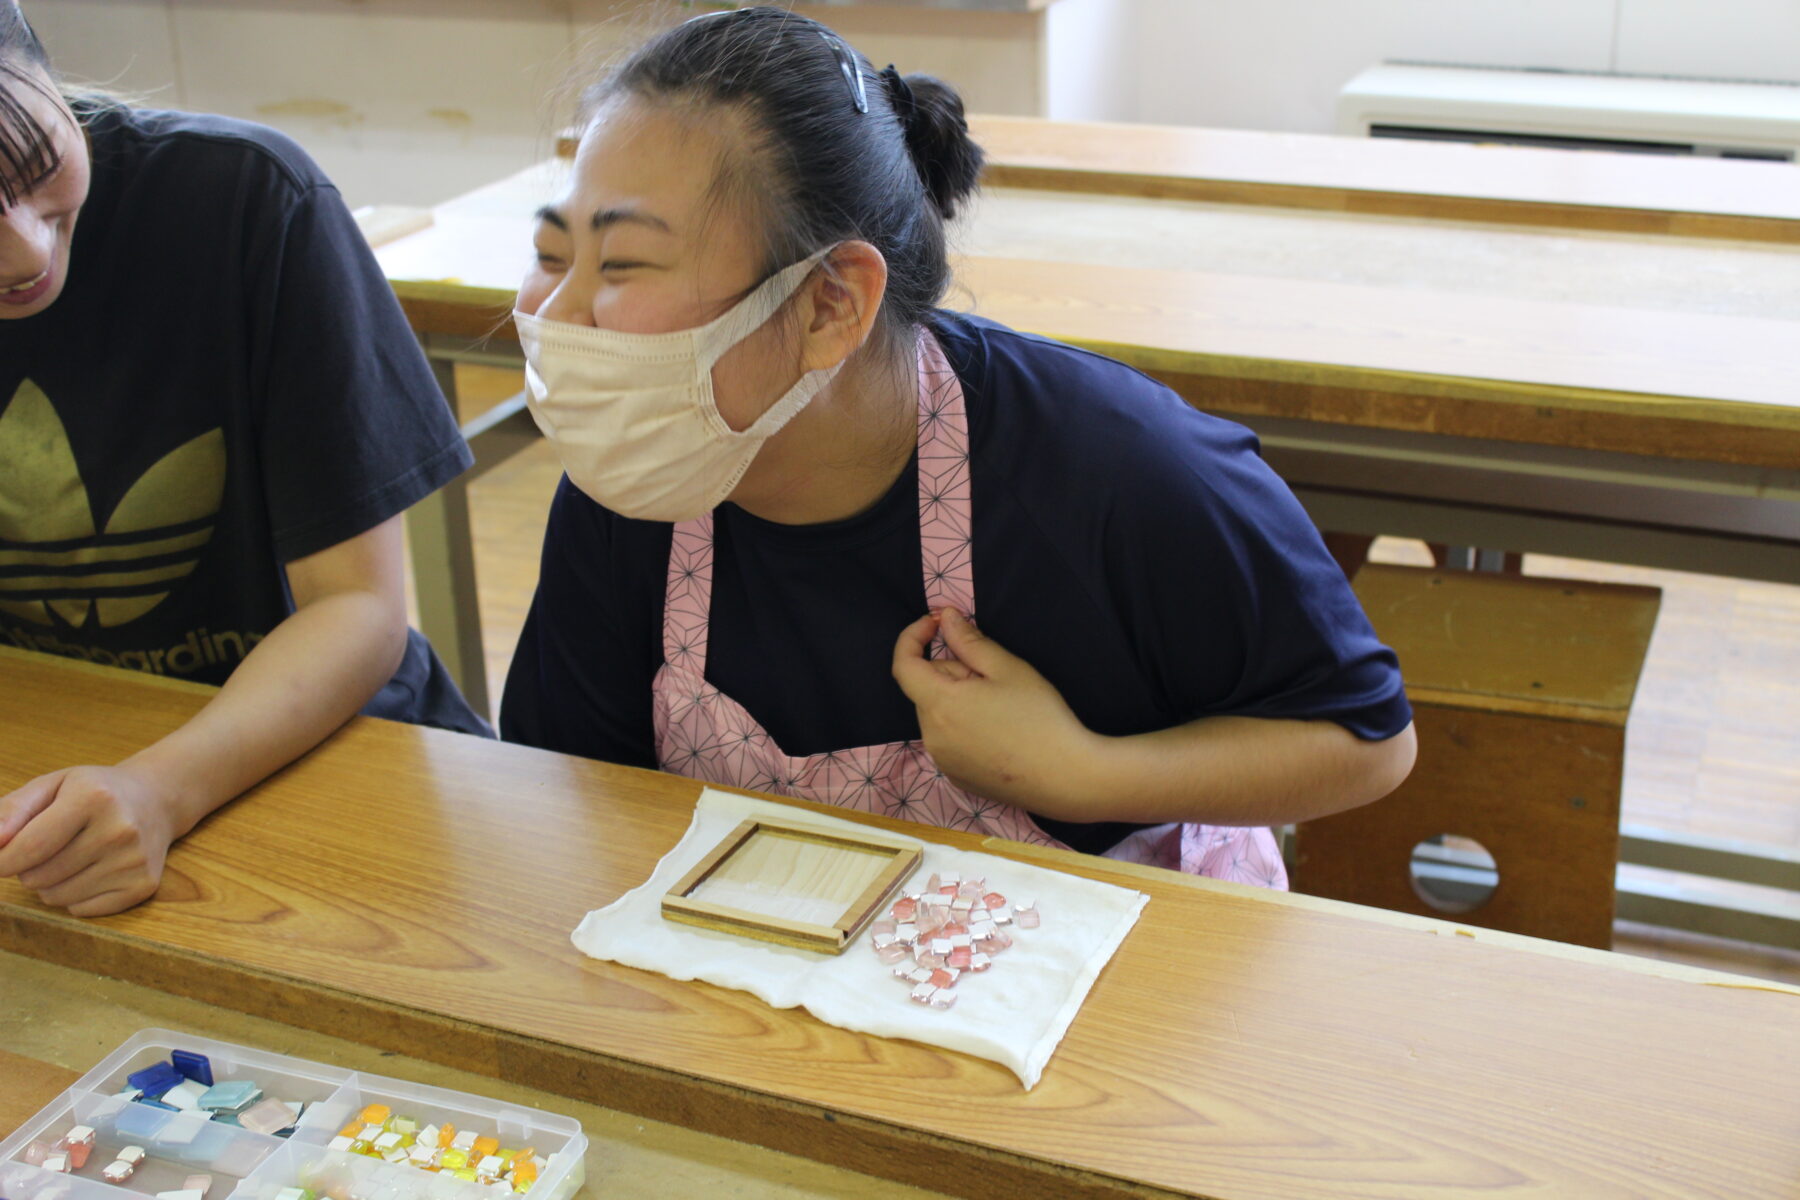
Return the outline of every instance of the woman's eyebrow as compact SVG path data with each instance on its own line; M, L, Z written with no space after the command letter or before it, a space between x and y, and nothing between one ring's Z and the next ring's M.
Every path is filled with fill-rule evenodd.
M592 229L599 231L617 223L628 222L642 224L666 233L673 233L668 223L655 215L635 209L623 208L612 208L595 211L591 220Z
M591 228L597 232L616 224L627 222L641 224L666 233L672 233L672 229L666 221L652 214L635 209L622 208L596 210L591 219ZM535 212L535 220L549 224L564 233L570 232L567 220L561 212L552 206L544 206Z

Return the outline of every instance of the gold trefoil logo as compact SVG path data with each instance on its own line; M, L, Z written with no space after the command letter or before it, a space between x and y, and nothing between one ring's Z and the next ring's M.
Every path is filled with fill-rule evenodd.
M226 453L223 430L215 428L177 447L143 473L99 530L64 427L50 400L36 383L25 379L0 418L0 611L44 626L58 618L74 629L87 625L92 612L101 627L119 626L144 615L165 599L174 585L193 571L213 530L224 492Z

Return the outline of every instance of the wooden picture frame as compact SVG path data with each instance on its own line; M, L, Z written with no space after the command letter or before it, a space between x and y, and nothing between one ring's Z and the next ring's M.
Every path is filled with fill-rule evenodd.
M663 897L660 910L665 919L811 951L837 955L843 951L922 861L921 849L845 835L802 824L762 818L746 819L690 870Z

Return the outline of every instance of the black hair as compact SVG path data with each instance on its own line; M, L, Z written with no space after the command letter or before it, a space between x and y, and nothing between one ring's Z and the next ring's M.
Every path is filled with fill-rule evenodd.
M33 115L17 93L18 88L28 89L51 99L57 96L36 78L37 71L49 72L48 57L37 35L13 0L0 0L0 208L9 208L18 203L24 193L61 164L49 133Z
M738 113L750 144L726 151L714 184L714 197L757 206L766 238L765 276L845 239L875 245L887 262L888 278L878 330L889 338L921 322L942 297L950 279L944 225L977 187L984 155L969 135L961 99L951 86L931 76L877 70L825 24L778 8L758 6L693 18L652 38L583 95L583 117L620 95L704 112L722 107Z

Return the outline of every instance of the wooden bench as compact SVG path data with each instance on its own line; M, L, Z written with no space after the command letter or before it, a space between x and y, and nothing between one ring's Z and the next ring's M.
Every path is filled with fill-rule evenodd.
M971 132L988 156L983 181L990 186L1151 197L1372 215L1792 244L1800 241L1800 173L1782 164L1244 130L1064 121L980 114L969 119Z
M1372 565L1359 572L1354 586L1379 635L1398 653L1414 708L1419 747L1417 766L1402 787L1381 802L1298 826L1292 886L1305 893L1417 914L1455 913L1466 923L1601 948L1611 947L1626 723L1660 604L1660 588ZM1474 839L1491 854L1499 876L1490 896L1465 911L1427 898L1421 889L1470 895L1467 856L1456 849L1461 839ZM1422 862L1414 873L1415 847L1422 847Z
M970 133L986 153L986 186L1145 197L1356 214L1789 244L1800 242L1800 177L1778 164L1550 149L1132 123L1082 122L984 113L968 117ZM573 159L581 131L566 127L557 137L556 156Z

